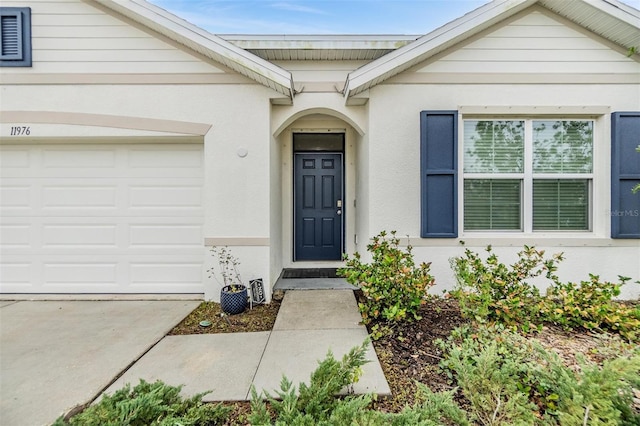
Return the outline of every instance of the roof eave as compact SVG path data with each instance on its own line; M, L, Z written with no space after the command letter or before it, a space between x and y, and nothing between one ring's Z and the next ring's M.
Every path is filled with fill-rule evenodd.
M291 73L242 49L237 47L223 39L212 34L144 0L92 0L98 3L191 49L222 64L227 67L291 99L294 95L293 80Z

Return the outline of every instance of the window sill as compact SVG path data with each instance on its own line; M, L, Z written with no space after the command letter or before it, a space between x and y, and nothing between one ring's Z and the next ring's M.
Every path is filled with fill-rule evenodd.
M640 248L640 245L637 239L613 239L609 237L599 237L595 236L591 233L582 234L572 233L547 235L514 233L510 234L500 233L493 234L484 233L480 234L468 234L455 238L423 238L417 237L401 238L401 244L404 245L410 244L415 247L453 247L460 246L463 241L465 246L474 247L491 245L495 247L521 247L525 245L545 247L551 246L558 247L636 247Z

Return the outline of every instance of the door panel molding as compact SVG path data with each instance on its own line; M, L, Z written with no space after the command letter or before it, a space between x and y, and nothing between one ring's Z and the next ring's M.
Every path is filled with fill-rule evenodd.
M294 187L293 191L294 207L294 222L293 226L294 246L293 261L316 261L341 260L344 246L344 152L315 152L294 152Z

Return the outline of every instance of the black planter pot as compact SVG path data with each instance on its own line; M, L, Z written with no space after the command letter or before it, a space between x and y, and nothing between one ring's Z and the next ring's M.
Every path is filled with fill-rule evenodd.
M225 313L232 314L238 314L244 312L248 304L248 296L247 287L243 285L234 285L233 287L239 287L243 288L239 291L231 292L231 286L224 286L221 290L220 298L221 308Z

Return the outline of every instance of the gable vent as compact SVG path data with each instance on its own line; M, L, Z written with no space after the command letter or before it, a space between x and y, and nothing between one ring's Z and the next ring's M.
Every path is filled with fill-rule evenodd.
M22 31L21 24L22 20L19 12L12 14L8 14L1 16L0 21L1 58L5 60L22 60L22 39L21 41Z

